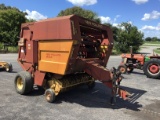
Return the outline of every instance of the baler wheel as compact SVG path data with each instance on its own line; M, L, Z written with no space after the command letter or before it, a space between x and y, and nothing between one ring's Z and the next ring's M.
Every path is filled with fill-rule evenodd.
M55 97L55 92L51 89L47 89L45 92L45 97L47 101L51 103L54 102L56 95Z
M127 66L125 65L119 65L118 67L118 71L119 71L123 74L125 74L127 71Z
M7 63L5 67L6 72L12 72L12 64L11 63Z
M143 70L145 75L150 78L156 78L154 79L160 78L160 59L158 59L154 58L156 59L151 59L147 62L144 64Z
M16 76L14 80L15 88L17 92L18 93L22 95L26 94L30 92L31 92L31 91L33 88L33 82L32 77L30 73L26 71L22 71L20 72L16 75Z

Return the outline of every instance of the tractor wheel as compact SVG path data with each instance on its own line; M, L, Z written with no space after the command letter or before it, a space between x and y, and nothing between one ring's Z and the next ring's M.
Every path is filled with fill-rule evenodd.
M45 96L46 100L50 103L54 102L56 96L54 91L51 89L47 89L45 92Z
M93 89L95 86L95 81L91 82L90 82L87 84L89 89Z
M144 64L143 70L145 75L150 78L156 78L154 79L160 78L160 59L150 59L149 61Z
M7 63L5 67L5 70L8 72L12 72L12 64L11 63Z
M123 74L125 74L127 71L127 66L125 65L119 65L118 67L118 71L119 71Z
M132 73L134 69L134 68L127 67L127 71L128 73Z
M22 71L20 72L16 75L16 76L14 80L15 88L17 92L18 93L22 95L26 94L30 92L31 92L31 91L33 88L33 82L32 77L30 73L26 71Z

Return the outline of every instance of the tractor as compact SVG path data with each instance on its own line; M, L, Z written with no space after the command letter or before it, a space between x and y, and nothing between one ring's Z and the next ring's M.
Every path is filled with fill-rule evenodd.
M131 53L129 54L123 54L121 55L122 59L122 61L120 65L118 66L118 70L121 71L122 74L129 73L131 73L134 69L138 69L143 70L145 75L150 78L154 78L156 79L160 77L160 67L159 69L160 63L160 56L154 54L149 56L145 54L133 54L132 51L132 46L131 48Z

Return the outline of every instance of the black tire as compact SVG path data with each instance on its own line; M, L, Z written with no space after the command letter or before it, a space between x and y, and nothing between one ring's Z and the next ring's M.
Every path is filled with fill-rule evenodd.
M26 71L22 71L20 72L16 75L16 76L14 80L14 84L15 86L16 92L22 95L24 95L32 91L33 87L33 81L32 77L30 73Z
M12 72L12 68L13 70L12 65L11 63L7 63L5 67L6 72Z
M132 73L134 69L134 68L127 67L127 71L128 73Z
M154 78L155 79L160 78L160 68L159 70L160 63L160 59L150 59L147 63L146 61L143 67L143 70L145 75L150 78Z
M47 101L47 102L52 103L53 103L56 97L55 92L51 89L47 89L45 92L45 97Z
M87 83L87 85L89 89L93 89L95 86L95 81Z
M127 66L125 65L119 65L117 70L121 72L123 74L125 74L127 71Z

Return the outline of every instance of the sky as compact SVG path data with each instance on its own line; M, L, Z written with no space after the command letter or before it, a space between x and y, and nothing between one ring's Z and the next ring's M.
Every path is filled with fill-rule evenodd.
M90 10L97 13L98 17L101 19L102 23L110 23L115 26L122 23L123 22L128 22L132 24L138 28L138 29L144 33L144 37L156 37L160 38L160 0L0 0L0 4L5 4L6 6L10 6L15 7L23 11L28 13L27 18L38 20L56 17L61 10L66 10L64 9L70 8L74 6L79 6L85 9Z

